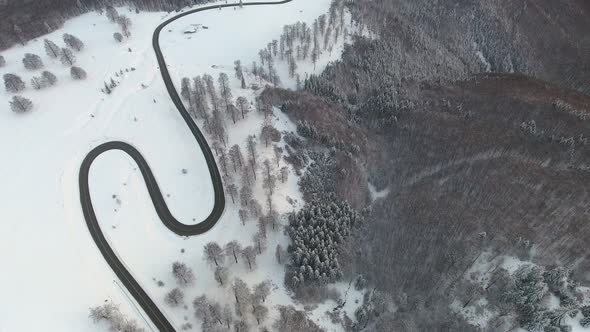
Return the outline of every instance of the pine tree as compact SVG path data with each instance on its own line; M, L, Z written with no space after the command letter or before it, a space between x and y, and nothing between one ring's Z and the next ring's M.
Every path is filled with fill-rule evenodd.
M79 39L73 35L65 33L63 36L64 43L70 48L77 51L81 51L84 47L84 43Z
M238 97L236 101L237 107L240 111L242 119L245 119L245 115L249 112L249 103L247 99L245 97L241 96L239 97Z
M19 92L25 89L25 84L19 76L10 73L3 76L6 90L7 92L14 93Z
M71 77L75 80L83 80L87 77L87 73L81 68L76 66L72 66L70 70L71 74Z
M4 67L6 65L6 61L4 57L1 54L0 57L0 68Z
M113 6L110 5L106 7L106 10L105 15L110 20L108 21L115 22L119 15L117 11Z
M12 111L16 113L24 113L29 111L33 108L33 104L29 99L19 96L13 96L13 97L9 104Z
M44 39L44 47L47 54L50 58L54 58L55 59L60 57L61 55L61 50L59 46L58 46L52 41L48 39Z
M36 54L26 53L22 61L23 61L24 67L29 70L34 70L42 68L44 66L42 61L40 57Z
M61 63L68 66L72 66L75 64L76 60L75 56L74 55L71 50L66 48L62 48L62 53L60 59Z
M225 256L223 256L223 250L217 243L213 242L208 242L204 247L204 252L206 260L210 263L214 263L215 265L216 266L220 266L218 265L223 264Z

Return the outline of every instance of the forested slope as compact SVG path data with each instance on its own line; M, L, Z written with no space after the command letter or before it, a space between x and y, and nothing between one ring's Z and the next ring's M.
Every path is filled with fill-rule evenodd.
M527 316L503 294L517 285L514 280L500 288L495 281L507 271L497 257L513 257L547 267L564 266L574 271L572 277L585 284L589 283L586 239L590 234L587 186L590 182L590 98L589 73L588 4L582 1L460 1L456 2L359 0L346 2L356 20L352 25L360 32L354 43L345 49L342 60L329 66L322 74L306 79L304 92L289 94L275 90L276 101L288 115L300 122L299 133L319 147L331 149L334 160L351 159L337 166L340 186L350 183L351 191L337 190L337 196L359 208L370 206L369 218L342 252L340 262L350 277L362 273L375 287L390 294L398 310L390 321L383 315L367 326L379 331L398 330L476 330L475 326L450 307L455 300L464 309L477 299L489 299L479 310L493 312L489 316L515 318L512 322L489 321L487 327L490 331L536 322L542 327L556 328L563 322L535 305L532 316ZM366 188L358 185L359 171L379 190L387 188L391 194L372 203L366 198ZM468 273L476 268L486 256L491 279L475 286ZM558 297L571 308L582 305L565 295L563 289ZM338 112L339 116L325 116L326 110ZM352 134L348 140L342 133L344 128ZM311 94L322 98L328 106L316 100Z

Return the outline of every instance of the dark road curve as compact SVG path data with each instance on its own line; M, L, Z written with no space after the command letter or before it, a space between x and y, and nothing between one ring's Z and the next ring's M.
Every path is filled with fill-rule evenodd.
M143 177L151 199L159 217L164 225L174 233L181 236L191 236L205 233L215 225L223 213L225 206L225 199L221 177L212 152L203 135L185 108L171 78L163 55L159 45L159 38L161 30L170 23L187 15L203 11L223 8L240 6L240 4L219 4L190 10L175 16L160 24L154 32L152 41L162 78L171 99L201 148L207 163L209 175L212 180L214 191L214 206L210 214L200 223L192 225L183 224L174 218L167 206L154 176L148 164L139 151L129 144L121 141L113 141L102 144L90 151L83 161L79 174L80 202L89 232L101 253L111 268L132 296L145 312L158 330L164 332L175 332L175 329L158 307L132 276L110 246L99 225L91 200L88 177L92 163L98 156L107 151L114 150L123 151L133 158L138 165ZM292 0L269 2L243 3L243 6L276 5L291 2Z

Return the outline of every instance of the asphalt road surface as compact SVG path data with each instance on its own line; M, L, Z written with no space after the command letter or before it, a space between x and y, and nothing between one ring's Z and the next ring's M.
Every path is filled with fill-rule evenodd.
M187 11L171 18L159 25L154 32L152 41L162 77L171 99L201 148L207 163L209 174L213 184L215 200L211 213L204 220L197 224L189 225L184 224L175 219L168 208L149 165L137 149L127 143L119 141L113 141L102 144L91 150L82 163L79 175L80 199L83 212L88 228L98 248L109 265L125 287L149 317L154 325L161 331L171 332L176 330L159 308L127 270L108 243L100 227L93 207L89 189L88 174L93 161L101 154L107 151L114 150L124 151L135 160L140 169L156 211L163 224L174 233L183 236L192 236L205 233L215 225L223 213L225 206L225 199L221 177L212 152L202 133L193 121L185 108L169 74L165 60L159 45L159 36L162 29L170 23L184 16L207 10L214 10L226 7L240 6L240 4L220 4ZM291 0L276 2L243 3L243 6L276 5L293 1Z

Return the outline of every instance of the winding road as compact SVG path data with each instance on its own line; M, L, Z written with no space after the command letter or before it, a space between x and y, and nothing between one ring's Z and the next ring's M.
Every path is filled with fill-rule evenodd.
M197 224L191 225L184 224L174 218L166 204L155 178L147 162L136 148L127 143L119 141L113 141L102 144L90 151L83 161L79 174L80 202L89 232L106 261L125 287L149 317L154 325L162 332L175 332L175 329L158 307L127 270L108 243L99 225L91 200L88 177L91 165L98 156L107 151L118 150L126 152L138 164L157 213L163 224L175 234L183 236L192 236L205 233L215 225L223 213L225 206L225 199L221 177L212 152L202 133L192 119L184 106L171 78L159 44L159 38L161 30L170 23L184 16L203 11L238 6L276 5L290 2L293 0L285 0L276 2L263 2L236 4L222 4L198 8L177 15L160 24L154 31L152 42L163 81L173 103L189 128L204 154L214 189L214 206L210 214L204 220Z

